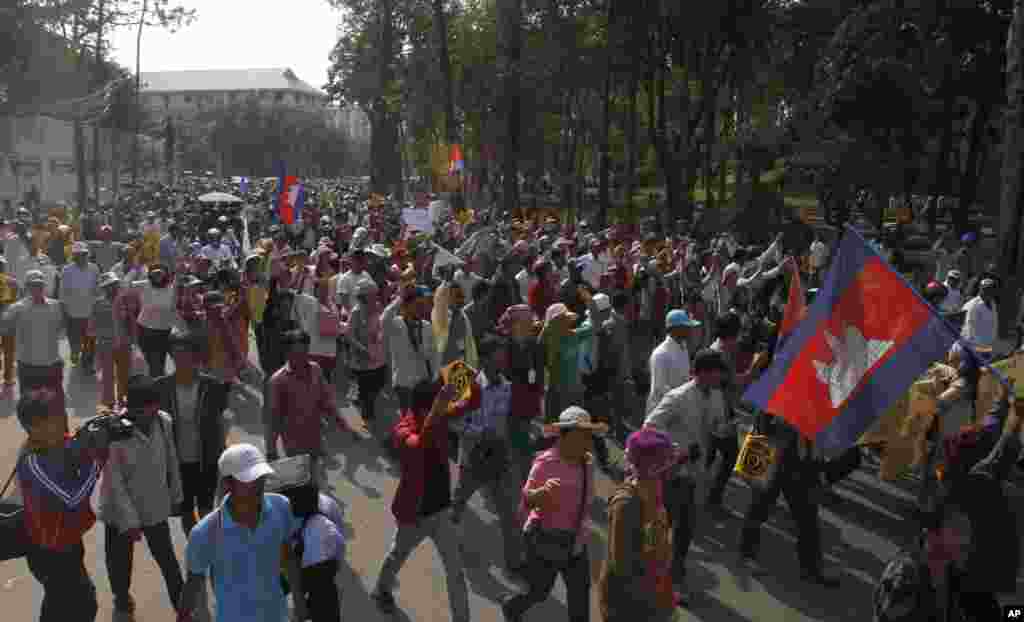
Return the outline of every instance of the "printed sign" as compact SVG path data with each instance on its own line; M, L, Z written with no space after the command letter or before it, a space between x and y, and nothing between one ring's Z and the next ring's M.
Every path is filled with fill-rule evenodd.
M457 360L442 369L442 379L446 385L455 385L455 397L452 404L449 407L449 415L454 411L454 407L456 403L469 399L472 393L472 389L477 372L461 360Z

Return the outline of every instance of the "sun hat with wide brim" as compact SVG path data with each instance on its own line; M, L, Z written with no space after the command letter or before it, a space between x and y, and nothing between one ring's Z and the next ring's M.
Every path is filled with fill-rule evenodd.
M609 429L608 425L604 423L594 422L588 412L582 408L577 406L570 406L562 412L557 421L545 425L543 429L545 435L551 436L559 434L562 430L583 430L602 435L607 433Z
M545 322L551 322L559 318L564 316L571 321L575 321L578 317L576 313L571 312L564 303L555 303L548 307L545 313Z

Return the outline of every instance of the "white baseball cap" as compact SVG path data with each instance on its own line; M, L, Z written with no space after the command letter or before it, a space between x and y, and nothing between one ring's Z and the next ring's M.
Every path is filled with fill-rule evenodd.
M218 461L218 467L221 477L232 477L244 483L250 483L262 477L273 474L274 470L269 466L263 452L253 445L245 443L231 445L223 451Z

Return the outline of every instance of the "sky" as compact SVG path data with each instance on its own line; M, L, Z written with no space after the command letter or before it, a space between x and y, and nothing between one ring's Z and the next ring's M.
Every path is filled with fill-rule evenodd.
M203 69L291 68L298 77L318 89L327 81L328 56L334 44L341 14L323 0L178 0L185 6L196 10L196 18L192 24L174 33L157 28L148 28L143 31L141 50L141 72ZM136 55L136 28L121 28L111 35L113 61L134 72Z

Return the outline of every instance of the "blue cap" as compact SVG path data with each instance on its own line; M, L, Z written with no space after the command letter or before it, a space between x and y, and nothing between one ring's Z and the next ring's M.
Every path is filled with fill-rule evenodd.
M961 238L961 243L971 243L976 240L976 236L973 232L969 232L964 234Z
M431 297L434 293L432 289L424 285L420 285L415 288L415 293L417 298Z
M671 329L681 327L686 327L691 328L701 326L701 322L698 321L691 318L685 310L679 309L675 309L668 312L665 322L666 329Z

